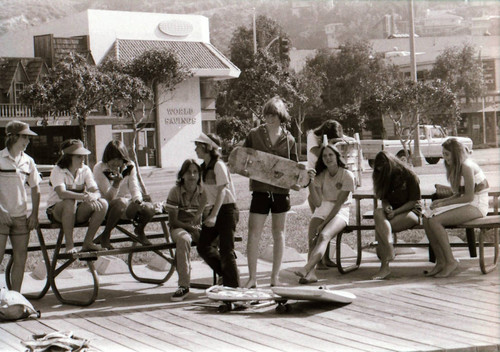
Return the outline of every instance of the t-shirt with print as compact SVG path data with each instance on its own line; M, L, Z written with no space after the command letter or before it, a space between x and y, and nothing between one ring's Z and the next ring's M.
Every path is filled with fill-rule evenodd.
M55 189L57 186L64 186L65 190L81 193L90 189L99 189L94 179L92 172L88 166L84 165L77 170L75 178L69 170L65 168L63 169L56 165L53 169L50 176L50 185L52 186L47 203L48 208L49 207L61 201Z
M354 176L352 172L348 170L343 168L339 168L338 172L333 176L331 176L327 169L325 170L315 177L314 182L314 186L321 189L322 199L324 201L336 202L338 196L341 191L348 191L350 192L348 197L344 204L350 204L352 200L352 193L355 187L354 184Z
M216 200L217 194L217 187L219 186L226 185L226 190L225 197L222 204L228 204L235 203L236 199L234 186L231 180L230 174L228 169L224 162L219 159L215 164L213 169L209 169L204 180L204 186L207 196L207 205L214 205Z
M184 186L175 185L170 191L167 198L167 204L178 207L178 213L177 217L179 221L187 223L191 223L193 220L196 213L199 209L202 197L205 193L204 188L200 186L197 186L192 196L189 196L187 191Z
M27 211L27 194L25 186L27 183L30 188L35 187L40 184L41 179L33 159L22 151L18 158L13 158L10 154L7 148L0 151L0 203L4 209L8 212L11 217L18 217L26 215Z

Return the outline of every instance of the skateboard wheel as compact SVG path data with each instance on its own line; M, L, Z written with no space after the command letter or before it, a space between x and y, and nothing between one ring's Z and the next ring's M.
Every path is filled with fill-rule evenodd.
M218 309L217 309L219 313L225 313L231 310L231 306L227 304L221 304L223 305L219 305Z
M287 304L277 304L279 305L275 308L276 312L282 314L287 312L291 310L291 307Z

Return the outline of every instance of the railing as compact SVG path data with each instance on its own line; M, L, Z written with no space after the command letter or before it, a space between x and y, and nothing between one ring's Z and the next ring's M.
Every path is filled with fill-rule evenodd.
M32 107L27 105L19 104L7 104L3 103L5 104L0 104L0 117L40 117L35 115L32 111ZM54 115L58 117L66 116L70 116L70 112L61 112Z

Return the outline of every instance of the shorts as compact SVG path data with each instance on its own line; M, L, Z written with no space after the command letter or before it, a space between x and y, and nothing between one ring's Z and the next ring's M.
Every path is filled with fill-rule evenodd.
M19 217L12 217L12 223L10 226L5 224L0 224L0 235L12 236L21 235L25 235L30 233L30 231L28 227L28 221L26 216L21 216Z
M486 216L489 210L489 199L488 192L483 192L474 195L474 199L469 204L477 208L481 213L483 217Z
M314 218L318 218L323 220L326 218L333 208L335 204L334 202L327 201L323 201L320 206L321 207L316 208L312 216ZM336 217L341 217L345 222L347 226L349 223L349 219L350 209L349 205L345 205L340 208L340 209L337 214Z
M290 210L290 198L289 194L279 194L268 192L252 192L252 198L250 208L250 213L262 214L267 215L270 211L274 214L280 213L284 213Z

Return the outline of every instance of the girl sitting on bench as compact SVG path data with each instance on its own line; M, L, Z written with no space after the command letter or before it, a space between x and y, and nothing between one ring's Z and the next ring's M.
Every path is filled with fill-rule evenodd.
M382 208L376 208L374 212L375 232L377 242L376 251L381 262L381 266L378 272L372 279L385 279L391 274L389 263L395 258L394 248L392 242L392 233L402 231L411 228L419 223L422 208L420 203L421 195L418 176L404 163L394 156L385 151L380 151L375 157L373 174L372 175L375 197L382 202Z
M313 283L318 281L315 272L315 268L322 258L330 241L347 226L349 219L349 209L354 189L354 176L352 172L346 169L346 164L337 148L332 143L322 147L316 164L316 168L309 171L311 181L309 188L312 204L315 209L310 222L308 234L309 244L308 261L304 267L294 273L300 277L299 282L301 284Z
M66 253L76 253L74 246L73 235L74 225L88 222L88 228L82 246L82 251L96 251L102 249L93 243L94 236L104 220L108 207L107 201L102 198L90 168L84 164L84 158L92 152L85 148L80 140L72 139L61 142L61 155L50 175L50 185L52 186L47 203L48 207L46 211L50 221L61 223L65 238Z
M425 274L426 276L447 277L458 267L458 261L454 258L445 226L458 225L486 215L488 211L488 193L489 185L482 170L469 156L469 152L466 147L455 138L450 138L442 144L442 152L445 165L447 178L454 194L448 198L434 200L430 206L430 212L425 214L424 223L425 231L436 257L436 264L433 269Z

